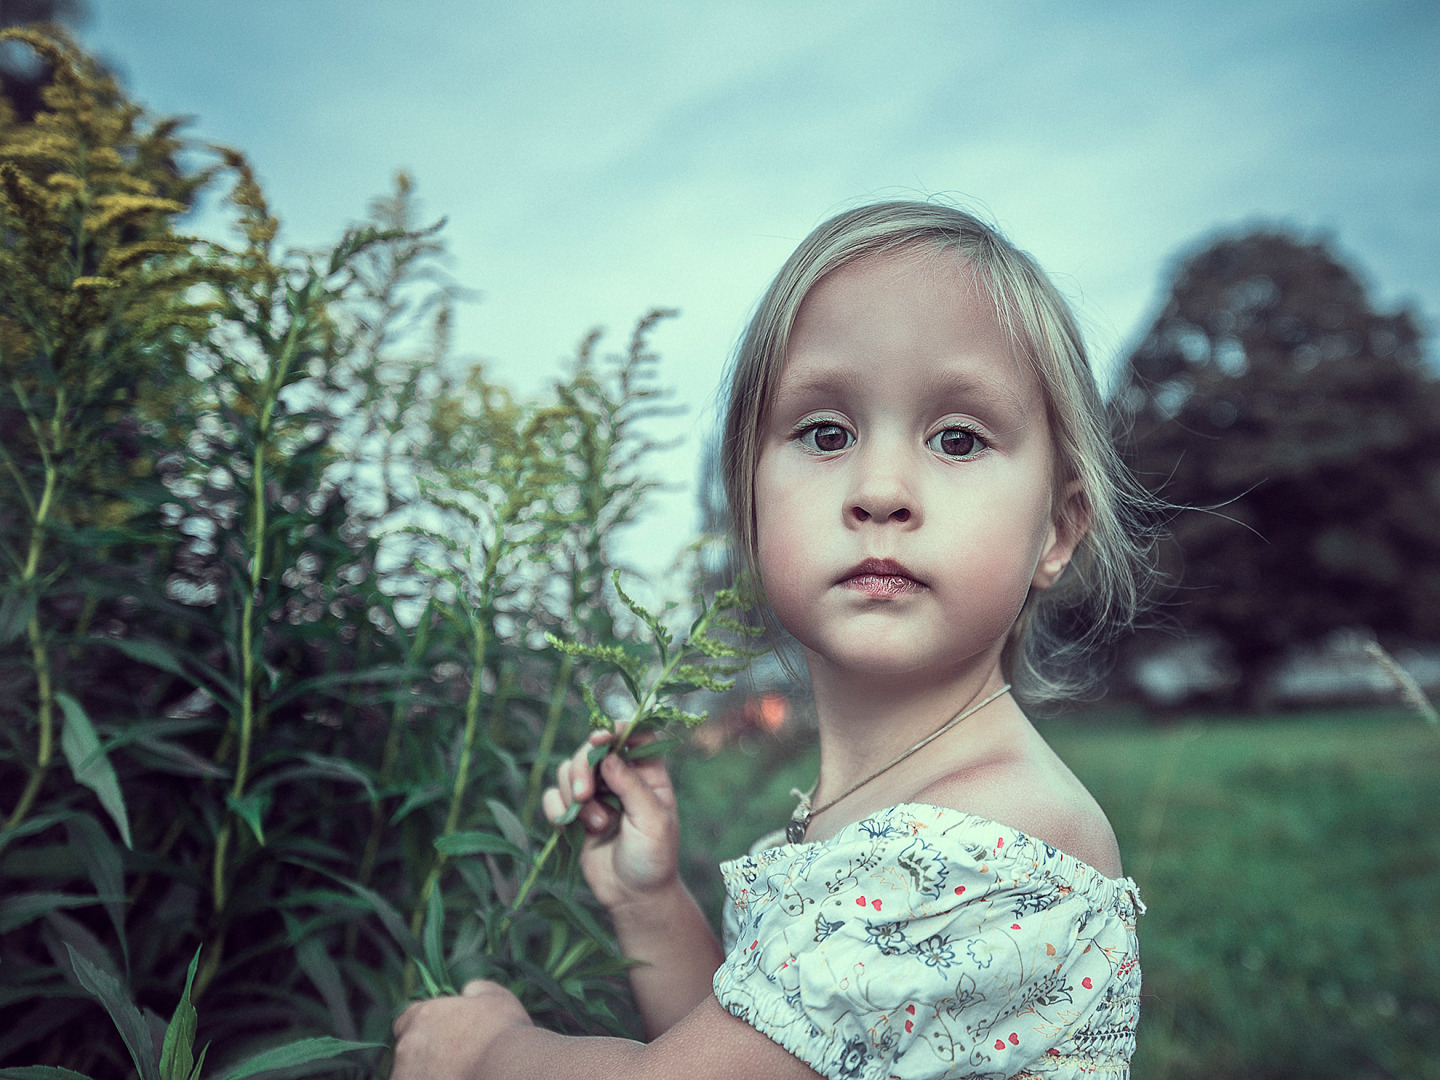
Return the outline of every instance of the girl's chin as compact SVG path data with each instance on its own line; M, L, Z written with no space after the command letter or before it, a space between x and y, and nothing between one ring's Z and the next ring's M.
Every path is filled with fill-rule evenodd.
M949 654L941 656L919 650L899 648L889 649L869 644L862 648L830 647L817 650L807 647L807 656L813 677L819 664L831 679L838 678L856 681L864 689L887 687L912 690L920 687L963 679L972 674L976 665L991 662L986 658L990 650L982 650L981 654L959 655Z

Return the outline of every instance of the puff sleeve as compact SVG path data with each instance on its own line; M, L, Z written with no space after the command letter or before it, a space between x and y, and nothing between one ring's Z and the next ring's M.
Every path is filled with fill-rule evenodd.
M721 1004L831 1080L938 1080L943 1077L1127 1075L1138 1011L1139 973L1134 922L1140 909L1132 882L1109 878L1042 843L994 822L938 807L906 803L849 826L823 843L784 845L726 864L728 953L712 984Z

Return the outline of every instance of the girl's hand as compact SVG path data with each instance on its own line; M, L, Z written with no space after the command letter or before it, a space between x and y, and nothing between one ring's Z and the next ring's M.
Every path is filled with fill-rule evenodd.
M438 998L412 1004L398 1017L393 1026L396 1043L391 1080L478 1080L481 1061L496 1036L513 1027L531 1027L533 1023L517 998L508 990L493 982L476 980L466 984L460 996Z
M577 751L557 768L557 786L545 790L541 804L547 819L554 823L574 801L581 804L579 818L587 834L580 860L583 875L598 900L611 911L652 896L678 883L679 826L673 787L660 757L630 764L609 753L594 770L586 758L592 747L605 746L614 739L610 732L594 732ZM620 813L597 799L596 772L622 804ZM637 739L635 745L642 745L646 739Z

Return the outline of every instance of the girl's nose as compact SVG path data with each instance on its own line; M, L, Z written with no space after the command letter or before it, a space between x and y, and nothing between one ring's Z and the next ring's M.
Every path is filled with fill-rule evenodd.
M914 492L902 480L891 463L889 467L882 467L871 470L860 478L849 500L848 516L852 523L874 522L878 524L893 522L912 526L920 524L919 505Z
M874 511L857 503L851 507L851 514L856 521L863 522L874 520L886 521L891 520L901 523L908 522L912 515L910 509L904 506L898 506L888 511L883 507L878 511Z

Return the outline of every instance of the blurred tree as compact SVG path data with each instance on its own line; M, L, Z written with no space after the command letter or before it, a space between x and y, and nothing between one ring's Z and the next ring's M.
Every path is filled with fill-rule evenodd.
M0 45L0 95L7 99L17 116L28 122L44 105L41 91L50 81L54 69L45 59L15 44ZM83 22L88 14L88 7L84 0L0 0L0 28L37 23L54 23L74 27Z
M1114 403L1118 424L1129 429L1130 461L1142 481L1175 504L1199 509L1179 515L1166 558L1180 585L1172 615L1182 630L1218 635L1236 665L1239 695L1253 699L1268 666L1291 644L1315 642L1339 628L1368 627L1385 639L1440 638L1440 568L1437 564L1436 523L1440 521L1440 383L1424 365L1416 322L1407 310L1384 315L1373 308L1361 281L1324 242L1308 242L1282 231L1259 230L1213 242L1181 264L1162 314L1133 354Z

